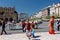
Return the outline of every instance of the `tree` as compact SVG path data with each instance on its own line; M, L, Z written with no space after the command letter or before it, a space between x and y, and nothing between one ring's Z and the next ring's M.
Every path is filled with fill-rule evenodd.
M52 17L50 16L46 16L46 19L50 19Z
M17 11L15 11L13 12L17 14Z

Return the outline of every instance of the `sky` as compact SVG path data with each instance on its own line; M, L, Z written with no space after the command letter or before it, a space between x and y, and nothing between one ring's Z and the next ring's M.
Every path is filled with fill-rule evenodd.
M60 0L0 0L0 6L3 7L15 7L16 11L19 13L27 13L28 15L29 16L30 16L37 13L38 12L42 9L48 6L54 4L52 3L56 3L60 2Z

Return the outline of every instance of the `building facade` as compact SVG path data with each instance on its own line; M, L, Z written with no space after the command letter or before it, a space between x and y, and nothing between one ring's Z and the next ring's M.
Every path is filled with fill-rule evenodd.
M7 18L8 20L12 18L14 20L18 20L18 15L14 7L0 7L0 19L4 19Z
M49 10L49 8L44 8L46 9L42 10L42 18L46 18L46 16L50 15Z
M50 15L53 16L51 15L60 16L60 3L56 4L55 4L51 7L50 8Z
M44 8L37 13L37 14L32 16L33 19L33 16L38 17L46 18L46 16L50 16L54 15L55 16L60 16L60 3L56 3L58 4L54 4Z

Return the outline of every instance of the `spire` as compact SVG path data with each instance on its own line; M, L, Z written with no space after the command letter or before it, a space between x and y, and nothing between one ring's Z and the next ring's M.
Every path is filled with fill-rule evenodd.
M55 4L56 3L53 3L53 7Z

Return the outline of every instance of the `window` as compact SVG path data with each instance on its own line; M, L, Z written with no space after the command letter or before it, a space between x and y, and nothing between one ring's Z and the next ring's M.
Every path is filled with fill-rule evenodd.
M4 13L5 12L0 12L0 15L3 15Z

